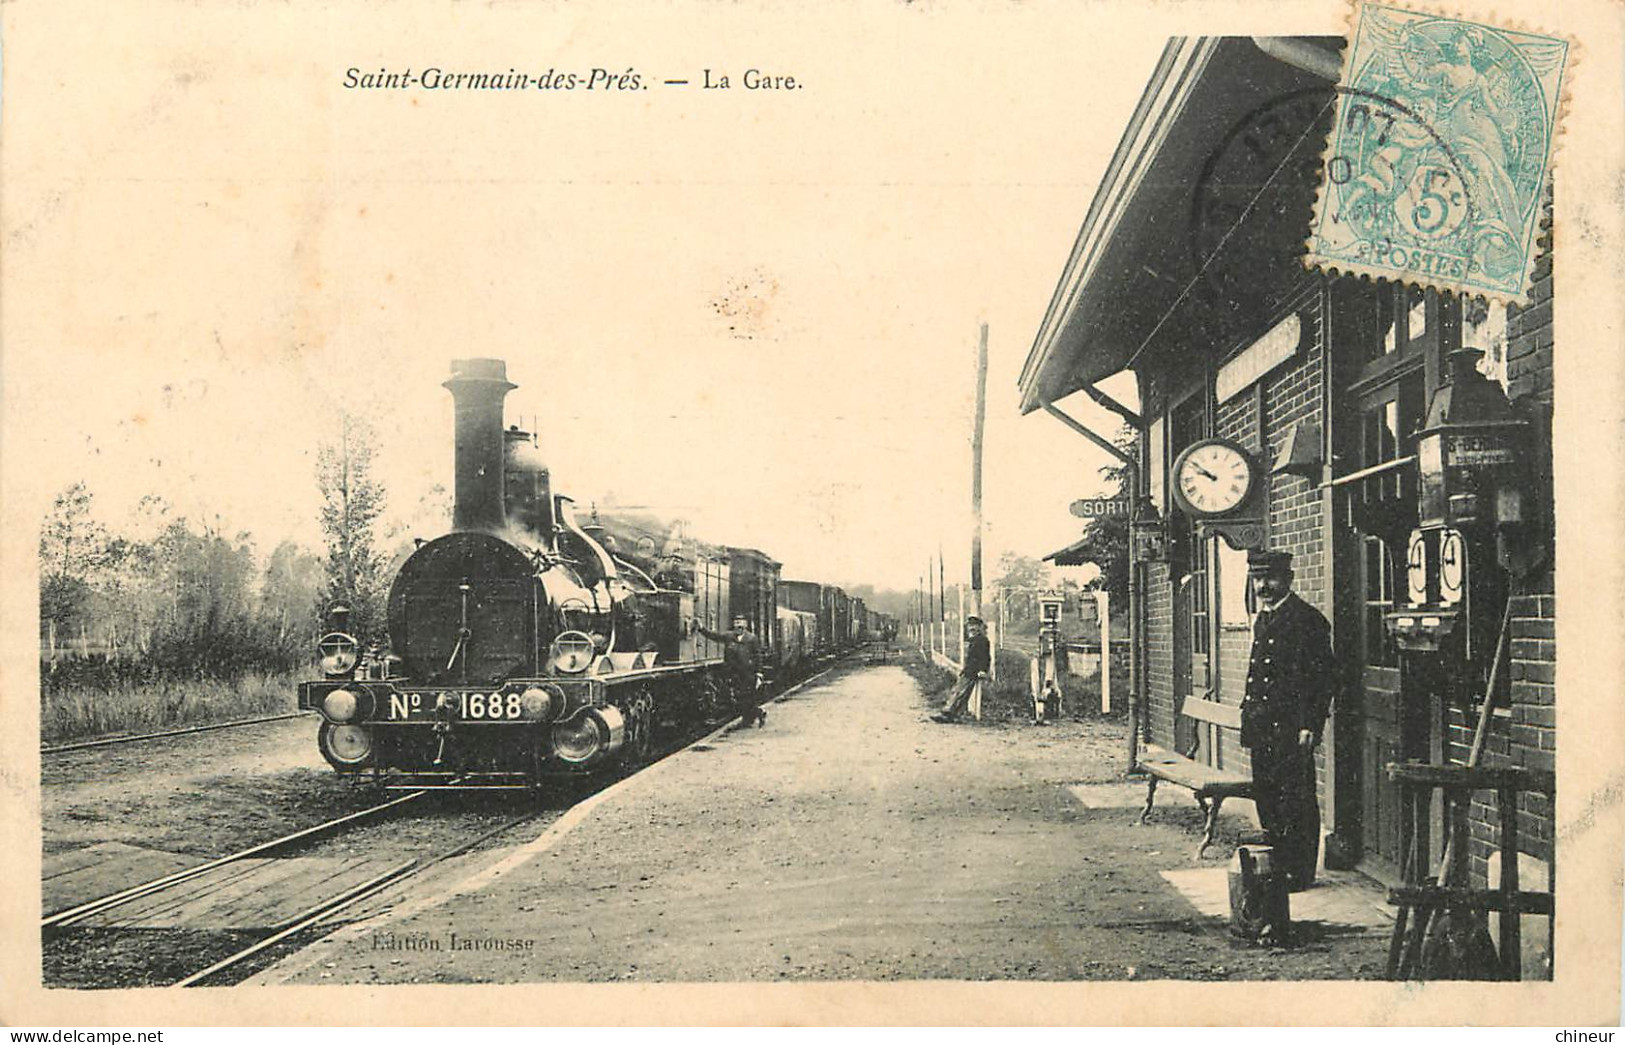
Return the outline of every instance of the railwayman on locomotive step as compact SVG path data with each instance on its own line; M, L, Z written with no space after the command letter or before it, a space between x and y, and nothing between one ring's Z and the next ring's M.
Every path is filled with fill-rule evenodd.
M1307 889L1314 881L1320 838L1314 748L1320 743L1337 680L1327 618L1292 591L1291 554L1277 551L1251 551L1248 555L1249 576L1258 606L1241 718L1240 743L1250 750L1259 823L1280 855L1291 891Z
M959 680L951 697L941 712L932 716L934 721L949 723L955 722L964 711L972 691L977 683L988 678L991 664L991 653L983 621L978 616L968 616L965 623L964 661Z
M734 615L731 630L720 632L701 626L696 627L701 634L724 645L723 657L725 673L730 685L736 713L741 716L740 726L755 724L758 728L765 724L766 712L758 703L756 694L761 682L761 648L759 639L750 631L748 618L742 615Z

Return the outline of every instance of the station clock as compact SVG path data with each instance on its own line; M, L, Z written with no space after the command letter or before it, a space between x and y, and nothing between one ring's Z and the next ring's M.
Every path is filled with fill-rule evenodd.
M1220 438L1206 438L1193 443L1180 453L1173 464L1173 494L1181 509L1194 518L1207 519L1227 516L1246 505L1257 481L1257 469L1251 457L1243 447L1231 440Z

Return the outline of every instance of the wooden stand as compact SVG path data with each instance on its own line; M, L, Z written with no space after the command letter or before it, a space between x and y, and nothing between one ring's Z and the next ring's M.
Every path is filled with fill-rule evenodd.
M1423 979L1423 949L1432 919L1449 911L1473 913L1499 912L1498 969L1500 979L1521 980L1521 915L1546 915L1554 926L1555 854L1550 868L1547 892L1520 891L1518 877L1517 795L1528 790L1554 795L1555 773L1515 768L1491 768L1413 763L1389 763L1388 777L1400 786L1403 806L1411 811L1411 832L1403 841L1402 861L1407 884L1389 891L1389 902L1399 908L1387 960L1388 979ZM1500 834L1501 880L1497 890L1466 889L1468 853L1468 817L1472 793L1488 790L1497 792ZM1421 854L1427 850L1428 808L1434 788L1442 791L1447 835L1439 879L1420 881Z

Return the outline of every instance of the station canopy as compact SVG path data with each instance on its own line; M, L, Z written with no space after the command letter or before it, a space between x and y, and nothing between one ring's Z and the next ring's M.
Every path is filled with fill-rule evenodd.
M1019 379L1022 413L1029 413L1161 352L1212 345L1230 324L1239 329L1311 278L1301 262L1333 106L1340 38L1175 38L1169 42L1100 182Z
M1042 561L1053 562L1058 566L1080 566L1096 560L1085 550L1089 537L1083 537L1063 548L1050 553L1044 556Z

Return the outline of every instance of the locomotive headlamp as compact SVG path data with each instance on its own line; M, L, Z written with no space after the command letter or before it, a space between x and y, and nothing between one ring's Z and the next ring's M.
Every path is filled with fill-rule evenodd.
M562 761L572 765L584 766L596 762L618 750L624 741L625 721L619 710L613 707L586 708L570 720L553 725L551 732L554 753Z
M373 743L370 731L364 726L349 724L339 725L324 722L318 737L318 745L325 758L337 768L353 768L365 764L373 752Z
M525 689L520 697L521 714L525 720L540 722L549 721L557 716L563 709L564 702L561 694L554 690L538 686L530 686Z
M365 694L346 689L334 689L323 698L320 709L324 717L331 723L347 723L356 720L360 715L363 703L370 703Z
M577 674L587 670L593 661L596 651L596 647L591 637L581 631L567 631L558 635L551 645L549 655L549 664L552 670L562 674Z
M322 672L330 677L348 674L356 665L359 654L359 643L354 637L346 633L334 631L325 635L318 641L318 650Z

